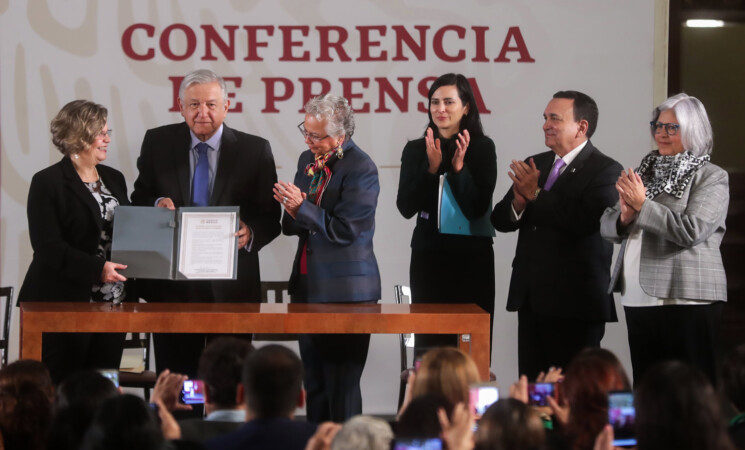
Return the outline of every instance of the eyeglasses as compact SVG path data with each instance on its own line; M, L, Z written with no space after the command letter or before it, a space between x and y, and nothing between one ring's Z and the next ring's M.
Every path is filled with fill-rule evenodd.
M107 136L110 138L112 136L113 130L114 129L109 129L105 131L101 131L98 136L99 137L104 138Z
M673 136L677 134L680 128L680 124L666 123L658 122L654 121L650 121L650 125L652 129L655 134L662 131L663 128L669 136Z
M304 122L301 122L298 126L298 128L300 132L304 137L305 138L309 139L312 143L317 143L324 139L328 138L331 135L325 135L327 136L320 137L312 133L310 133L306 130L304 126Z

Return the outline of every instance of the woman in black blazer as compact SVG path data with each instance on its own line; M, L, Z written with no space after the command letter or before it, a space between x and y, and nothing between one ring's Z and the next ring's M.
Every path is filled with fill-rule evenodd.
M33 258L18 297L19 301L100 302L120 303L133 293L125 277L116 272L127 267L110 261L110 254L114 211L119 204L129 205L125 180L120 171L100 164L106 157L111 132L107 124L107 111L105 107L85 100L76 100L65 105L51 122L52 141L64 156L61 161L35 174L31 183L27 204L30 240L34 252ZM49 369L56 385L71 372L85 368L104 369L117 369L120 363L124 334L46 333L43 338L42 359Z

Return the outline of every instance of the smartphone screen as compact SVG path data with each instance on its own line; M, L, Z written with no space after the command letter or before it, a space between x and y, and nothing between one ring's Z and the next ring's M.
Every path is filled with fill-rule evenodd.
M424 438L422 439L396 439L393 444L393 450L443 450L443 444L441 438Z
M530 405L539 406L549 406L547 399L547 397L555 397L555 383L530 383L528 386L528 397Z
M499 390L495 383L476 383L469 386L469 399L471 411L476 415L479 416L483 415L488 408L499 399Z
M183 386L181 396L181 401L185 404L204 404L204 383L200 380L185 380Z
M118 389L119 385L119 371L116 369L100 369L99 372L100 373L105 377L112 381L112 382Z
M613 446L634 446L637 444L634 431L635 415L635 409L633 401L633 393L629 391L614 391L609 394L608 418L614 432L614 437Z

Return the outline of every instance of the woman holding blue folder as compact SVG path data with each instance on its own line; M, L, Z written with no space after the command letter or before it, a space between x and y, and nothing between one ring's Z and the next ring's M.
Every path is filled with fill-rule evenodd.
M403 151L397 201L398 210L406 219L417 216L411 244L410 283L413 303L474 303L490 313L493 321L495 290L494 259L491 236L472 232L468 234L445 234L439 230L438 217L442 175L463 215L472 223L489 213L497 175L495 146L492 140L484 135L477 106L469 82L463 75L450 73L439 77L429 89L429 123L423 137L407 143ZM458 344L454 336L443 335L416 335L416 354L429 347Z

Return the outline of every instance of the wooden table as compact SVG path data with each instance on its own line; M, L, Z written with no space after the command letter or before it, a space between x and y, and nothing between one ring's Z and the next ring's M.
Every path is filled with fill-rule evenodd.
M489 381L490 342L489 335L490 329L489 314L474 304L418 304L414 305L380 304L366 305L344 304L202 303L127 303L117 306L101 303L23 302L20 305L20 358L41 360L42 332L128 332L173 333L369 333L397 334L402 333L459 334L459 348L474 358L483 380Z

